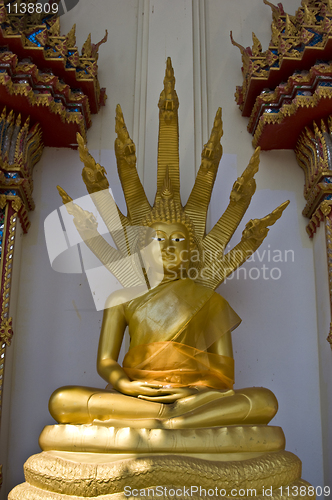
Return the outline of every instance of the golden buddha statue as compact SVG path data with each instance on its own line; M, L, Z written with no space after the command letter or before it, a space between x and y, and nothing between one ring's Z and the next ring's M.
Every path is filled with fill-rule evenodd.
M152 428L157 427L174 428L218 426L239 423L252 423L267 424L277 412L277 401L271 392L262 388L233 391L234 375L234 364L232 351L231 332L241 320L224 299L210 288L196 283L187 276L192 268L189 255L194 245L194 226L180 206L175 203L173 197L163 195L172 191L166 187L159 201L142 223L147 226L144 237L151 267L147 272L150 282L160 283L136 298L137 288L125 290L111 295L106 304L101 332L97 363L97 371L109 385L107 390L78 387L59 388L52 396L49 404L51 415L60 423L86 424L98 420L108 420L109 425ZM130 348L124 359L122 368L117 362L125 331L129 326ZM158 258L162 260L162 280L158 275Z
M105 171L90 155L82 138L78 137L80 157L84 163L83 180L117 247L112 247L98 232L96 219L73 202L63 189L57 188L83 240L108 270L114 274L124 287L106 300L97 359L97 371L108 384L105 389L69 386L56 390L50 398L49 411L59 425L45 427L40 437L41 454L30 458L24 468L29 487L22 485L13 490L9 500L21 500L30 488L31 498L43 499L45 490L55 492L61 500L76 495L93 498L121 499L126 484L143 488L160 484L213 484L226 487L222 496L230 495L231 487L255 486L264 497L264 487L278 488L289 485L306 487L307 483L301 480L300 460L284 450L285 442L281 428L266 426L277 412L277 401L271 390L260 388L233 390L234 368L231 333L241 320L225 300L214 290L258 248L268 233L268 227L276 222L289 202L284 203L264 218L250 221L246 226L240 242L224 256L224 250L246 211L256 187L254 178L259 162L259 148L255 151L245 171L234 184L226 211L207 235L205 229L208 206L222 153L220 141L222 134L221 109L217 112L210 138L203 150L201 166L186 206L182 206L180 196L178 136L178 101L172 64L168 58L163 91L159 100L160 117L158 151L157 195L151 208L136 170L135 147L127 131L121 109L117 106L115 150L119 174L127 205L127 217L121 213L109 191ZM131 344L120 367L118 359L127 326ZM313 498L302 491L301 498Z
M220 141L222 133L221 109L218 110L209 142L204 148L201 167L191 195L185 208L181 205L179 187L177 99L173 69L168 59L163 91L159 102L160 118L157 195L154 206L150 207L135 170L135 147L128 134L120 107L117 108L116 129L118 135L115 145L119 171L128 208L127 223L140 226L139 251L144 252L148 267L145 271L149 284L158 283L142 294L137 285L111 295L105 306L97 363L98 374L110 385L104 390L71 386L58 389L51 397L49 407L51 415L61 424L89 424L96 420L108 421L108 425L151 428L188 428L209 427L236 424L267 424L277 412L277 400L268 389L255 388L233 391L234 373L231 332L240 323L240 319L223 298L214 291L227 275L243 263L262 242L268 231L267 226L273 224L281 215L288 201L262 220L251 221L246 227L241 243L230 254L222 257L224 249L243 216L255 190L254 173L258 170L259 150L255 152L245 173L234 185L229 206L226 212L209 234L205 236L205 222L212 189L222 152ZM80 155L85 164L83 178L99 210L102 203L96 196L96 189L104 189L107 184L104 170L94 162L80 139ZM68 209L74 216L77 228L86 242L98 257L105 250L96 248L100 237L93 223L88 233L78 208L72 204L67 194L59 187L64 202L70 202ZM129 327L130 347L121 368L117 361L127 325ZM91 222L91 216L85 213L85 218Z

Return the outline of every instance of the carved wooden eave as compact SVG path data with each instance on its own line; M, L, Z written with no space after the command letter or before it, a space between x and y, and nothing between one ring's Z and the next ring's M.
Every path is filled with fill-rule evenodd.
M39 123L43 132L43 141L46 146L77 148L76 136L78 131L84 138L91 123L91 113L97 113L106 100L105 88L101 90L98 80L98 67L97 63L99 46L107 40L107 35L96 45L92 44L90 35L83 46L81 56L76 46L75 25L66 36L60 36L60 19L54 14L15 14L12 1L0 0L0 111L4 105L22 115L23 121L29 116L32 124Z
M271 28L272 34L268 49L264 53L256 36L253 34L254 43L252 47L245 48L238 44L232 39L233 44L240 48L242 55L243 86L238 86L235 96L243 116L250 116L257 97L266 89L273 89L282 82L287 80L293 73L295 69L299 71L309 70L319 60L330 60L332 51L332 10L330 0L309 0L306 6L301 6L293 17L286 14L281 3L276 6L267 1L262 1L272 7L273 17Z
M104 105L106 100L106 89L101 89L98 80L98 51L101 44L107 42L107 34L98 44L92 44L90 34L82 49L81 56L76 46L75 25L66 36L60 36L60 21L56 15L35 15L31 16L13 13L9 14L6 6L9 2L4 0L0 0L0 46L4 46L17 55L20 60L28 58L40 69L47 68L73 89L78 88L88 97L90 108L93 114L98 113L100 106Z
M332 6L331 0L305 0L294 16L286 14L281 3L276 6L266 0L262 0L272 8L272 36L268 50L263 53L261 44L254 33L252 48L244 48L232 39L233 44L240 48L242 56L243 85L237 88L235 97L243 116L250 116L248 130L253 136L253 147L260 146L262 150L291 149L295 151L297 160L305 175L304 197L306 203L302 214L310 220L306 230L311 239L322 221L325 221L329 275L331 313L332 317L332 239L331 230L332 182ZM328 339L332 348L332 327Z

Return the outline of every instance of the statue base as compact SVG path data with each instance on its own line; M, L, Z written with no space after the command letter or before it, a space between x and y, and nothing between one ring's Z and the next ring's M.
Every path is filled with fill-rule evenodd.
M113 428L92 425L88 426L59 425L46 427L39 438L44 451L29 458L24 467L26 482L13 489L7 500L119 500L138 498L212 498L253 499L313 499L306 489L311 485L301 479L301 461L291 453L284 451L284 436L280 427L260 426L231 426L227 427L177 430ZM57 451L54 442L58 438Z

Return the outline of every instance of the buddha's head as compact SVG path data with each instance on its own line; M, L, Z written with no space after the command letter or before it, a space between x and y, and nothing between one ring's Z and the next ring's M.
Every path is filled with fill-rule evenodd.
M198 246L193 223L185 213L181 205L174 201L170 183L167 175L165 182L163 191L151 211L140 224L147 227L141 232L140 241L140 247L146 249L145 254L150 265L156 269L163 267L163 272L166 277L176 279L180 277L186 277L191 266L197 267L197 262ZM195 262L192 262L194 253L196 255Z

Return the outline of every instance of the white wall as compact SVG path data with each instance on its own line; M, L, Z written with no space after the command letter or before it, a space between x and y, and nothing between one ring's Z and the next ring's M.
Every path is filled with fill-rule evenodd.
M80 0L79 4L61 19L64 34L77 22L77 42L80 47L91 30L94 42L103 37L106 27L110 37L106 46L100 47L99 78L102 86L106 86L109 98L105 108L93 120L93 126L88 136L89 147L106 168L112 188L117 183L113 155L115 105L121 102L129 131L134 133L141 162L138 167L152 200L155 190L158 117L157 103L162 86L166 56L171 55L177 81L176 87L180 101L180 147L184 203L189 193L199 161L198 154L219 105L223 107L224 135L222 141L224 152L211 209L211 220L215 221L225 207L233 181L247 164L253 151L246 123L234 101L235 84L242 84L240 52L229 42L229 30L233 30L234 38L245 46L251 44L251 30L255 32L266 48L268 42L271 18L270 9L259 0L110 0ZM284 428L288 448L303 460L303 477L316 486L323 485L322 436L320 413L316 304L312 245L305 232L305 221L301 214L303 206L303 175L295 160L294 152L280 151L261 154L261 171L257 176L258 191L244 220L265 215L286 199L292 200L283 217L271 230L262 250L294 250L294 261L271 263L266 252L262 263L248 263L245 268L249 273L250 267L280 267L281 279L234 279L221 286L220 291L244 320L234 335L237 386L264 386L274 390L281 408L273 423ZM8 469L1 499L16 484L23 481L22 464L32 453L38 453L38 437L44 425L53 423L46 406L50 395L60 385L73 384L103 387L103 381L96 375L95 360L102 313L95 311L85 275L62 275L53 271L49 263L44 239L43 224L46 216L61 205L55 186L59 183L74 199L87 193L80 176L81 167L77 151L47 149L34 172L36 210L31 215L32 226L28 235L24 236L17 321L12 403L6 410L10 415ZM300 1L288 0L287 9L292 15ZM193 139L201 142L196 148Z

